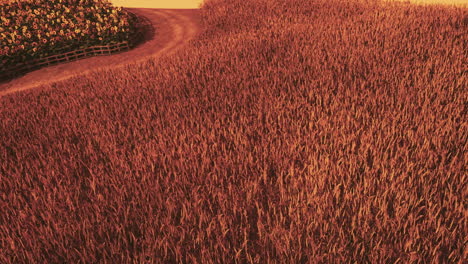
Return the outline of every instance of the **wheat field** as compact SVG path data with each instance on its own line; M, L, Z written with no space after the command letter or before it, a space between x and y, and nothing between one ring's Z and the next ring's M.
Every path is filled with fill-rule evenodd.
M460 7L424 6L366 0L210 0L202 6L204 32L176 54L115 70L96 72L41 88L0 98L0 263L417 263L466 263L468 255L467 238L467 150L468 128L467 115L468 9Z

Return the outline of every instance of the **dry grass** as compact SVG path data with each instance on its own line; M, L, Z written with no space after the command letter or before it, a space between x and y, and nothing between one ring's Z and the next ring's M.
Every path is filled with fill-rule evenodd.
M91 74L41 89L0 98L0 263L29 263L94 262L125 263L462 263L467 259L467 109L468 9L435 6L419 7L406 4L380 4L374 1L304 0L228 0L208 2L202 10L207 31L185 50L176 55L119 70Z

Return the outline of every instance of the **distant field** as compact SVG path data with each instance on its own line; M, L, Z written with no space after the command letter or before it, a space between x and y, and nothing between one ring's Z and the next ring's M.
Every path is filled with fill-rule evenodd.
M109 0L116 6L132 7L147 8L171 8L169 9L177 8L175 9L182 8L199 8L203 0Z
M446 4L453 5L451 4L461 5L468 5L468 1L466 0L412 0L410 1L414 3L431 4Z
M353 0L211 0L202 9L204 32L185 49L174 55L117 70L96 72L37 89L0 97L0 263L406 263L463 263L467 258L467 193L468 124L467 113L468 9Z

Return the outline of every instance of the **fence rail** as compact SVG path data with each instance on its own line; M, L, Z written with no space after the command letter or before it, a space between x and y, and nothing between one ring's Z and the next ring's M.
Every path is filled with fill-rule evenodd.
M152 23L146 17L138 16L128 11L127 12L137 20L136 31L130 39L131 40L112 44L95 46L92 46L84 48L53 55L46 57L32 60L27 62L21 63L7 67L0 67L0 80L6 80L11 79L25 73L47 66L56 65L61 63L65 63L95 56L104 56L126 51L130 50L140 43L148 32L152 33L154 29Z

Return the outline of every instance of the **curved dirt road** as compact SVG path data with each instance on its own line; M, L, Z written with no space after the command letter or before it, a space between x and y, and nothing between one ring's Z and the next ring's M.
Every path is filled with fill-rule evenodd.
M68 63L47 67L28 73L13 80L6 82L0 83L0 97L17 92L32 89L43 84L57 82L95 70L114 68L133 63L153 57L158 57L164 54L169 54L180 48L197 35L200 29L199 10L193 9L157 9L127 8L132 12L139 15L142 15L152 22L155 32L146 36L145 42L139 45L135 48L129 51L107 56L102 56L92 57Z

